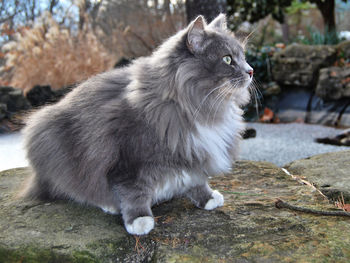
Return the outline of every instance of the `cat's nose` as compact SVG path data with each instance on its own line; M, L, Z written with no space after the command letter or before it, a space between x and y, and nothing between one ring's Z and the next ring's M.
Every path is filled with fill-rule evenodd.
M252 68L251 68L246 71L249 75L251 79L253 76L253 72L254 72Z
M254 74L253 68L247 63L245 63L244 70L250 77L251 79L253 76L253 72Z

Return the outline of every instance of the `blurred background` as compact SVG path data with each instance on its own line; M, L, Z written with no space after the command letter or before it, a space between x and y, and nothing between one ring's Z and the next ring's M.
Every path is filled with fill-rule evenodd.
M269 123L303 123L323 125L340 128L350 127L350 0L263 0L259 1L227 0L30 0L0 0L0 133L6 134L19 130L23 125L23 119L27 111L58 100L78 83L97 73L128 64L134 58L148 55L165 39L184 27L199 14L204 15L208 22L220 13L227 13L229 28L234 31L238 37L249 37L246 53L247 62L254 68L255 85L258 89L252 102L245 110L246 121ZM20 138L8 139L0 142L0 148L15 147Z

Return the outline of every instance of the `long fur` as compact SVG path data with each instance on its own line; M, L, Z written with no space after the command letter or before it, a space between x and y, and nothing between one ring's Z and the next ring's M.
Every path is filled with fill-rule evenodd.
M237 152L241 133L244 129L241 106L249 102L249 89L250 78L246 71L251 69L244 59L243 49L239 43L226 28L225 18L222 14L208 26L200 16L186 28L169 39L150 56L137 59L129 66L95 76L78 86L57 104L48 106L31 116L24 131L28 159L34 173L25 195L32 198L68 198L78 202L94 205L111 212L122 213L128 231L138 234L148 233L149 229L137 232L140 227L133 225L142 221L149 228L153 228L149 218L152 218L151 205L184 193L199 206L204 208L210 198L216 198L207 184L208 176L228 171ZM237 64L236 68L222 64L221 53L225 48L231 53ZM223 199L218 198L217 203L222 205Z

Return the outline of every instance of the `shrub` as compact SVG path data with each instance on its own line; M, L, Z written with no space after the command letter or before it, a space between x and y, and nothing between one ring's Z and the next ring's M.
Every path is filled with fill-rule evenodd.
M185 16L181 10L176 10L172 13L162 13L158 14L153 12L154 10L148 8L146 9L135 10L126 12L120 17L113 15L110 12L114 11L119 12L111 7L112 10L101 10L101 14L96 23L94 28L94 32L109 51L118 55L129 59L148 55L166 39L185 26Z
M15 35L14 40L4 45L3 50L6 60L5 66L1 70L6 73L1 76L9 78L9 84L15 87L23 89L26 92L36 85L49 85L54 89L56 89L74 84L83 80L94 74L104 71L110 68L115 60L106 50L90 30L86 28L78 32L74 32L59 26L52 18L49 14L45 14L34 27L22 27Z
M341 40L338 33L334 31L325 30L325 34L316 29L312 29L311 27L308 27L308 36L301 36L300 35L296 42L301 42L302 44L311 45L333 45L338 44Z
M271 63L270 59L275 51L274 47L267 46L257 50L253 50L251 49L246 51L246 58L248 63L253 67L254 71L254 79L258 81L260 83L267 83L271 81L272 81L271 74Z

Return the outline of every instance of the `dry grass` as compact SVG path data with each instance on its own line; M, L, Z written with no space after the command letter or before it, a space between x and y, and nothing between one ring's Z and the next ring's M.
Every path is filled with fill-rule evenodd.
M96 29L95 33L104 45L111 53L118 54L119 57L132 58L148 55L165 40L172 35L185 26L185 16L181 13L168 14L162 16L141 12L129 13L126 21L115 24L109 26L110 30L104 31L100 28Z
M173 13L157 14L143 10L132 12L126 12L124 20L119 20L112 16L106 18L107 29L103 30L103 26L95 25L86 13L84 27L80 30L67 29L61 26L47 13L37 20L35 25L23 27L14 32L8 32L14 40L4 45L0 54L0 60L3 56L6 61L5 65L0 68L0 85L10 85L26 92L36 85L50 85L53 89L57 89L81 82L91 76L109 69L122 57L130 59L150 54L158 45L171 35L184 26L185 22L184 12L177 11ZM1 34L6 32L0 28Z
M3 46L3 54L5 54L6 62L5 66L0 70L6 73L2 74L3 82L7 80L9 85L22 89L26 92L35 85L50 85L54 90L62 87L67 86L80 82L97 73L102 72L111 68L115 59L106 50L91 31L85 29L74 34L67 29L62 28L51 18L49 14L45 14L39 23L32 28L26 27L21 28L15 35L15 40L10 42Z

